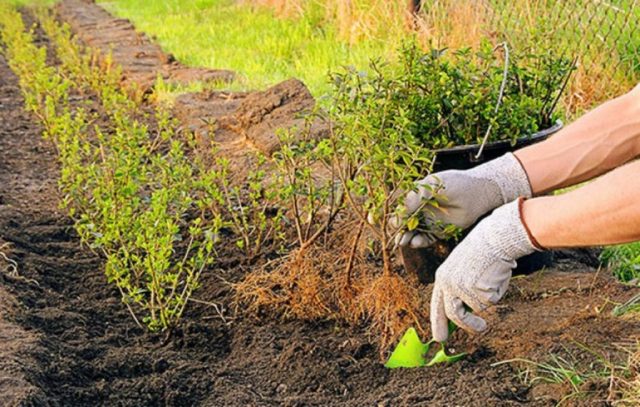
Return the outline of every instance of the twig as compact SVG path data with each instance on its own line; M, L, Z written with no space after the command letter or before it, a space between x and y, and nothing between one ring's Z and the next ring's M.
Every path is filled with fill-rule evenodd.
M0 255L8 265L6 269L5 270L9 275L13 277L17 277L18 275L18 265L16 261L7 257L4 252L0 251ZM7 244L3 244L5 245L0 246L0 249L6 248Z
M126 299L127 298L123 290L120 285L116 283L116 287L117 287L121 295L122 301L125 305L128 311L134 320L137 325L142 329L144 329L143 325L140 323L136 315L131 307L131 306Z
M508 78L509 58L509 49L507 43L503 42L494 48L494 52L498 47L502 46L505 51L505 61L503 75L503 79L500 87L498 99L494 110L494 114L497 114L502 101L506 84ZM481 144L477 154L476 153L475 159L479 159L482 155L485 146L489 136L492 129L492 123L490 123L484 136Z
M200 300L193 298L189 298L186 300L201 304L206 305L213 307L218 315L225 325L229 325L230 323L228 319L224 316L224 306L220 305L220 306L217 304L212 302Z
M357 233L355 237L350 251L348 260L346 268L346 274L347 284L350 288L351 284L351 274L353 267L354 260L357 249L358 243L360 240L364 227L364 222L360 220Z
M21 280L28 283L31 283L39 287L40 287L38 281L21 276L18 272L18 263L14 260L6 256L4 252L0 251L0 256L8 265L3 271L9 276L17 280ZM9 246L9 243L4 243L0 248L0 249L4 249L5 247Z
M577 65L577 59L579 58L575 57L568 72L560 89L556 97L548 111L549 112L543 112L543 116L551 116L551 114L555 109L563 93L567 86L573 72ZM544 105L543 108L547 108Z

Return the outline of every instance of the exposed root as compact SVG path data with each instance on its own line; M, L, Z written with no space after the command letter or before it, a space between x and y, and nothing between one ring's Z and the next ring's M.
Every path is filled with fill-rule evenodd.
M360 303L362 294L366 287L370 284L371 278L369 271L364 267L355 266L351 271L351 275L349 278L345 273L341 273L335 277L331 283L332 287L332 304L334 305L341 320L349 324L356 325L367 319L363 308Z
M304 251L294 251L285 258L248 274L243 281L235 285L236 300L249 314L301 320L334 320L353 325L368 324L369 335L379 344L381 357L384 358L389 347L412 325L424 335L425 315L427 296L415 277L407 277L393 273L380 275L380 267L367 258L366 243L359 241L361 236L355 228L340 228L339 232L335 230L330 240L336 244L313 246Z
M278 268L272 271L262 269L248 273L246 277L240 282L232 285L236 295L236 301L248 314L257 315L280 313L286 308L288 302L287 291L283 288L287 286L286 278Z
M10 258L10 244L6 242L0 245L0 261L4 262L4 266L0 268L0 272L16 280L24 281L24 282L35 285L39 287L39 283L35 280L26 278L20 275L18 271L18 263L14 260Z
M19 276L18 273L18 265L16 261L8 257L4 252L8 252L9 243L5 243L0 246L0 259L4 261L5 265L2 271L5 274L15 278Z
M370 282L361 295L360 304L363 314L367 315L370 321L370 331L373 336L379 336L380 352L382 359L390 345L394 343L411 325L420 332L425 333L421 323L425 318L423 310L428 309L423 303L424 298L418 287L417 281L411 282L396 274L383 274Z
M244 280L234 286L237 300L250 313L280 315L287 319L325 319L333 317L333 312L328 303L330 295L330 289L329 279L323 278L324 266L321 256L312 248L308 250L293 252L272 267L264 267L248 274Z

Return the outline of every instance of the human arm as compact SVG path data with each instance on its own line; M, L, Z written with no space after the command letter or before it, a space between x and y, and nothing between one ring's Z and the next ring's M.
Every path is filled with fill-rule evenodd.
M466 228L490 211L521 196L526 198L570 185L574 185L602 174L640 155L640 85L629 93L607 102L583 116L544 142L538 143L466 171L451 170L433 174L417 182L417 189L408 194L405 203L405 216L409 216L420 209L422 200L431 198L433 189L440 195L435 197L440 208L427 207L424 217L428 227L440 223ZM399 244L414 247L426 247L434 241L433 236L417 233L407 232L402 235Z
M559 195L537 198L525 201L523 205L523 220L540 246L547 248L600 246L623 243L640 240L640 161L633 161L575 190Z
M447 320L451 320L464 329L471 331L483 331L487 325L481 317L466 310L465 304L477 313L496 303L505 294L517 258L544 248L577 247L623 243L640 239L640 160L614 170L591 183L565 194L514 202L497 209L488 217L479 223L455 249L437 271L431 305L431 319L433 335L436 340L445 341L448 335Z
M533 195L537 195L589 180L623 164L640 155L640 84L630 92L600 105L543 142L535 144L517 151L515 155L522 165L528 176Z

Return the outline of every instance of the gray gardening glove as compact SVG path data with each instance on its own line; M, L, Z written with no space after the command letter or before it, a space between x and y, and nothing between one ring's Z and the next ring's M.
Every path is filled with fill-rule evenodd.
M414 231L405 232L398 237L398 245L416 248L429 246L437 239L444 237L442 231L438 226L453 225L464 229L474 224L480 217L498 207L521 197L530 198L532 193L527 175L517 158L511 152L505 155L469 170L451 170L435 173L417 182L418 189L407 194L403 216L407 218L419 210L423 210L423 221L427 229L433 232L428 234ZM424 206L423 202L435 196L438 208L431 205ZM402 224L396 219L393 223Z
M540 249L530 236L521 218L520 209L523 200L521 199L498 208L489 216L481 221L451 253L447 259L437 270L431 302L431 321L433 338L438 341L445 341L448 336L448 319L467 331L479 332L486 329L486 323L482 318L467 311L465 305L475 311L481 311L500 300L507 289L517 259Z

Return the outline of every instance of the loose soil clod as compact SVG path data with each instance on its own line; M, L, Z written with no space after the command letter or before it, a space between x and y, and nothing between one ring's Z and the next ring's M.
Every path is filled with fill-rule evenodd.
M294 78L265 90L251 93L205 92L199 95L187 94L177 99L174 108L177 116L187 126L208 142L212 141L230 157L237 157L231 161L238 168L246 167L246 150L256 149L269 156L279 148L278 129L302 128L304 124L303 113L311 111L315 105L315 100L303 83ZM166 53L143 33L136 32L135 27L127 20L113 17L105 10L90 0L66 0L58 3L56 10L60 19L69 24L74 34L87 45L100 51L103 56L111 54L114 63L122 67L124 85L146 93L150 91L159 75L166 83L187 84L195 81L210 82L231 82L235 75L231 71L187 67L176 61L172 55ZM311 131L319 137L326 133L326 126L317 121ZM215 131L212 135L212 125L215 121Z

